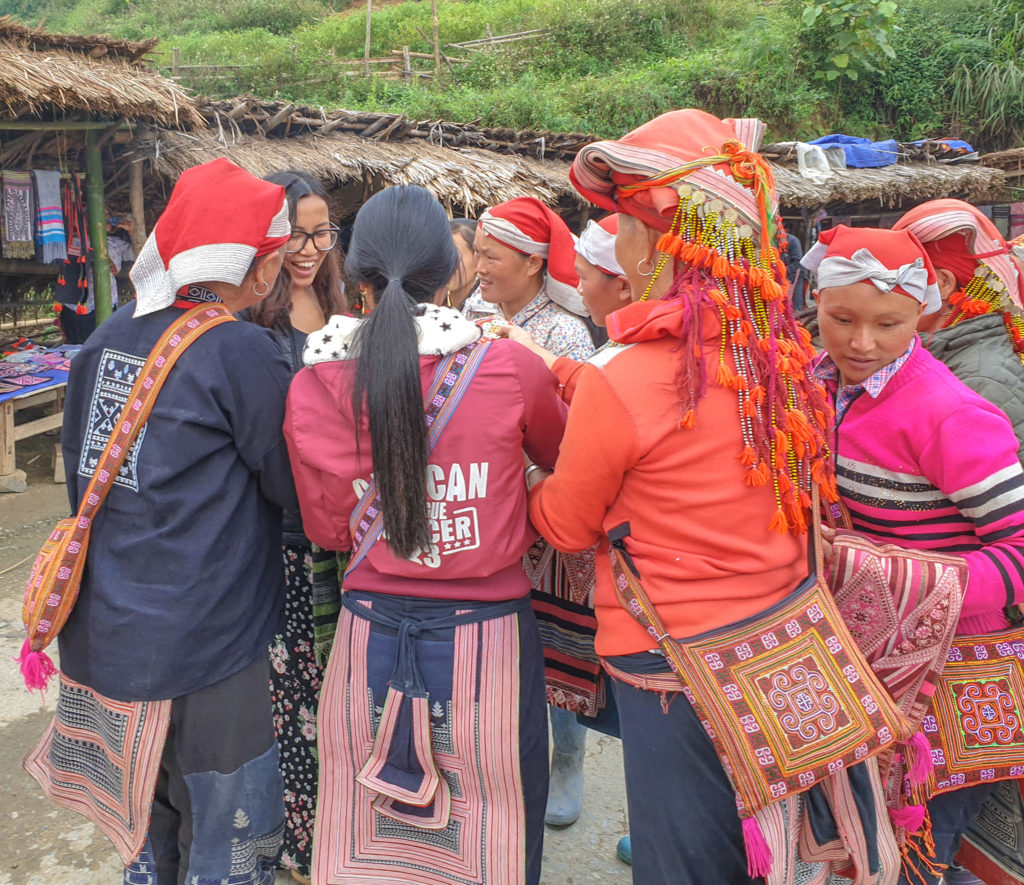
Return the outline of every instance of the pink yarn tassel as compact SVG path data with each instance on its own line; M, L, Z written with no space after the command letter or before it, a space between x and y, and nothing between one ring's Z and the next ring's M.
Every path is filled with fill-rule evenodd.
M30 646L30 640L26 638L19 657L14 659L20 664L20 670L26 686L30 691L38 690L43 694L51 677L57 673L57 669L47 654L41 651L33 651Z
M742 820L742 827L748 866L748 874L751 878L766 877L770 874L773 859L772 854L759 825L755 818L751 817Z
M911 784L919 785L927 783L929 776L934 772L934 764L932 760L930 743L925 735L919 731L913 735L907 745L908 751L908 757L909 767L907 776Z
M889 809L889 815L892 822L896 827L902 828L909 833L915 833L921 830L925 819L925 805L909 805L896 809Z

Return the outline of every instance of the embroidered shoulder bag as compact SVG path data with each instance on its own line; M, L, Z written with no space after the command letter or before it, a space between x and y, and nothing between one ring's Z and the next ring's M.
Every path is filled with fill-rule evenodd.
M902 780L906 761L897 753L888 778L887 803L897 809L909 799L920 804L934 795L980 783L1024 777L1024 627L1008 586L1006 615L1016 625L993 634L954 636L968 575L966 564L961 557L876 544L849 531L837 530L831 573L833 589L842 613L870 664L915 727L922 730L910 742L916 753L907 792ZM850 525L845 508L833 506L827 514L833 524Z
M701 635L680 639L671 638L641 585L640 576L624 545L630 529L627 523L609 534L613 581L620 604L656 639L704 726L734 788L750 859L758 855L761 838L753 815L778 799L801 793L844 768L864 760L909 737L913 731L859 651L834 602L824 578L821 544L815 543L815 571L784 599L757 615ZM818 533L817 505L812 530Z
M22 618L28 635L18 660L27 688L43 690L56 669L44 650L62 629L75 604L79 592L93 519L111 488L139 430L147 421L158 393L177 359L200 336L215 326L236 320L223 306L204 304L190 309L162 335L140 371L112 434L83 495L76 515L59 521L40 551L31 570L23 601Z

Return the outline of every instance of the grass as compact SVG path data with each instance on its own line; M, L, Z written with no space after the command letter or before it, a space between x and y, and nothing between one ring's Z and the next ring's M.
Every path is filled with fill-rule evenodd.
M363 57L366 6L341 0L26 0L7 0L16 16L31 24L46 16L47 28L77 33L105 32L129 38L160 36L167 66L171 47L178 47L182 64L245 64L238 78L199 84L216 98L245 92L327 106L407 113L412 116L616 136L659 113L677 107L698 106L723 116L759 116L769 123L769 139L810 138L828 131L909 139L948 134L980 135L982 147L1024 138L1024 69L1017 60L1024 49L1024 31L1013 0L902 0L898 28L889 36L897 57L850 88L813 79L798 23L806 0L498 0L438 0L441 42L455 43L484 36L537 28L550 30L545 41L517 44L504 53L464 55L472 61L444 74L440 84L346 77L342 60ZM430 52L431 5L421 0L389 1L373 9L371 54L384 55L404 45L418 52Z

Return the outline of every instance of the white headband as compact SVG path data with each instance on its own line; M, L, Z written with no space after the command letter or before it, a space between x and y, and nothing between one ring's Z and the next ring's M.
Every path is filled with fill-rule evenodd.
M615 256L615 245L616 237L607 231L594 221L589 220L576 245L576 251L584 259L604 272L614 276L625 275Z
M828 247L820 241L809 250L801 261L801 265L815 273L819 289L852 285L859 282L869 281L882 292L890 292L897 286L906 294L925 305L924 315L933 313L941 308L941 297L936 283L928 283L928 273L922 257L894 269L890 269L876 258L866 247L855 251L851 258L826 254Z

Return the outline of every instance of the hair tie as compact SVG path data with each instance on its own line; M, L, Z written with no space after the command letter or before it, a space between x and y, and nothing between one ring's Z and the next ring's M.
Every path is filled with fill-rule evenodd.
M396 283L400 285L401 285L403 281L402 280L401 278L388 278L387 282L390 283Z

